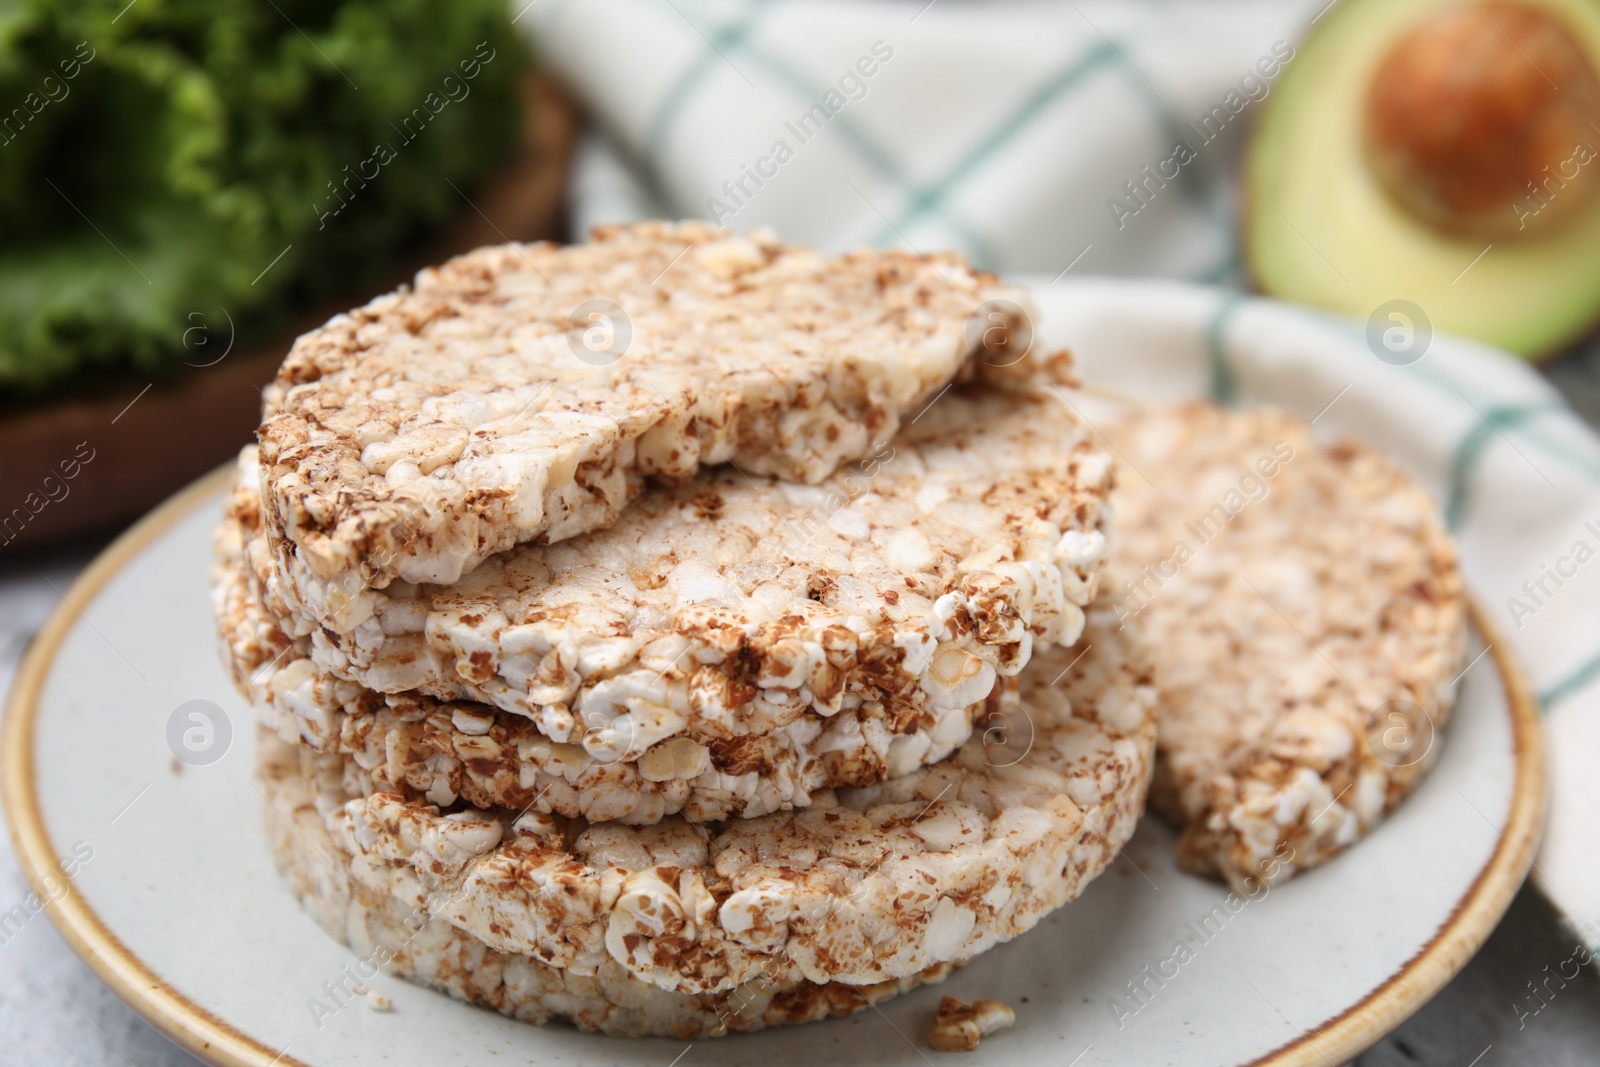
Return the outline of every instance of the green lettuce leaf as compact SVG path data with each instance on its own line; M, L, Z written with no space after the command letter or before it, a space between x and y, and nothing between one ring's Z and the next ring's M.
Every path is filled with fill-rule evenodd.
M137 368L154 373L197 359L183 339L193 325L232 322L245 338L280 319L286 309L384 274L396 251L465 206L461 195L516 146L519 116L514 87L528 59L502 0L0 0L0 391L13 394L95 373Z

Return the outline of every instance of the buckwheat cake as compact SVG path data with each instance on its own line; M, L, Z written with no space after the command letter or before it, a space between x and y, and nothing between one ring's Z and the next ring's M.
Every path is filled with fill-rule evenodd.
M314 609L391 581L451 583L495 553L524 542L553 542L610 525L648 477L682 483L703 464L732 463L746 473L815 484L845 462L866 456L959 375L1015 376L1036 368L1024 294L954 256L864 250L833 258L783 244L767 231L735 236L702 223L651 223L597 228L591 243L563 248L546 243L483 248L419 273L412 286L376 299L299 338L268 390L260 440L266 523L285 581L299 590L289 602ZM306 624L332 624L317 613Z
M521 545L484 562L451 587L397 582L348 600L347 638L334 626L301 631L316 669L384 693L422 693L445 701L473 700L525 716L553 741L580 745L596 761L634 760L664 740L686 734L703 744L759 735L771 739L792 726L796 744L829 732L824 747L883 747L883 775L902 774L963 740L972 712L1002 678L1021 671L1035 643L1067 646L1078 639L1106 551L1112 464L1056 399L1019 389L946 394L884 450L820 486L804 486L724 468L705 471L681 487L656 487L635 501L611 528L548 546ZM271 613L287 626L305 614L281 603L294 589L278 580L268 537L254 537L245 550ZM254 474L244 454L237 508L248 513ZM857 734L828 725L842 710L855 713L843 723L877 721Z
M1358 840L1401 802L1435 760L1464 660L1466 601L1456 550L1431 499L1406 473L1371 449L1355 442L1318 443L1303 420L1270 410L1227 411L1205 403L1122 410L1098 424L1126 458L1115 499L1119 543L1104 581L1119 615L1143 626L1153 651L1160 704L1160 746L1151 805L1182 829L1178 854L1183 867L1240 885L1256 877L1276 881L1326 861Z
M814 711L771 734L705 739L681 736L658 742L635 760L597 760L578 745L553 741L530 719L478 703L441 701L421 694L380 694L320 671L308 656L305 641L292 642L262 605L257 580L243 560L246 536L242 523L254 523L253 515L235 513L218 528L213 594L224 663L263 724L280 739L318 752L351 756L380 788L405 788L443 806L460 800L475 807L503 806L574 817L649 825L672 813L696 822L755 816L807 805L811 793L823 788L866 785L885 777L897 741L922 738L921 763L942 759L967 739L979 708L965 708L893 723L856 708L838 711L820 727ZM1012 678L980 702L990 706L1016 685Z
M264 829L278 869L303 908L332 936L349 946L360 959L359 973L388 972L535 1025L564 1020L584 1030L626 1037L660 1036L689 1040L851 1015L925 983L940 983L957 965L939 964L911 977L864 986L761 977L716 994L683 995L640 981L614 961L604 960L588 975L561 970L532 957L498 952L459 928L427 914L427 897L419 893L414 905L370 883L363 866L331 837L316 800L338 789L338 782L322 782L315 767L304 767L299 749L264 734L257 747L257 776L265 796Z
M689 995L722 993L753 982L870 985L907 979L968 958L1030 929L1048 912L1077 896L1130 836L1143 807L1154 750L1153 692L1145 653L1131 628L1119 631L1109 613L1097 609L1089 626L1090 657L1064 650L1041 652L1022 675L1020 698L945 762L863 789L820 792L807 810L703 826L672 818L650 827L587 822L515 810L449 810L394 791L378 792L355 761L300 751L308 772L321 786L329 834L350 858L354 881L448 923L499 953L530 957L575 977L605 976L613 964L650 986Z

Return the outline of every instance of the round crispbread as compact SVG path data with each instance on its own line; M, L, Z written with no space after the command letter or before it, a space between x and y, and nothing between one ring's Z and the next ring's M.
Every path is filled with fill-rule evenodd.
M1319 443L1304 420L1270 410L1227 411L1203 402L1119 410L1096 422L1125 459L1115 499L1118 544L1102 590L1121 618L1137 618L1153 650L1160 701L1160 747L1151 805L1182 829L1178 855L1184 867L1246 886L1320 864L1357 841L1401 801L1435 760L1464 658L1466 601L1457 553L1431 497L1399 467L1359 442Z
M592 820L650 824L674 814L696 823L754 816L808 806L813 791L870 784L886 776L898 737L918 739L921 764L941 760L970 737L972 720L1017 687L1008 677L977 706L897 722L862 708L842 709L824 721L814 713L770 733L727 738L680 736L658 742L636 759L598 759L578 745L553 741L531 719L475 702L443 701L421 694L381 694L318 670L303 642L291 641L262 605L257 580L243 560L244 541L237 511L218 529L212 591L223 662L262 723L281 739L321 753L351 756L379 787L407 790L446 807L460 801L476 807L506 807Z
M1045 914L1072 899L1112 860L1142 813L1154 746L1153 702L1145 654L1134 635L1093 612L1084 650L1042 652L1022 675L1020 701L996 714L950 760L868 788L818 793L807 810L704 826L673 818L649 827L597 824L505 809L444 811L420 798L378 790L354 760L300 752L320 789L331 835L353 858L356 879L445 921L500 952L529 956L574 975L592 976L613 964L652 986L687 994L720 993L753 981L870 984L909 978L940 964L960 962L1032 928Z
M1014 377L1058 360L1032 348L1027 296L954 256L863 250L832 258L784 245L765 230L738 237L700 222L600 227L586 245L509 245L481 249L420 272L414 284L329 321L298 340L266 394L261 441L266 528L296 604L315 604L396 580L451 583L491 556L520 543L553 542L610 525L651 477L679 483L703 465L731 462L746 472L812 484L891 439L901 424L957 377Z
M262 533L250 450L221 536L216 607L229 665L251 698L287 736L292 713L308 741L373 724L337 716L385 705L417 723L448 703L449 731L436 716L430 742L403 750L385 781L407 781L407 754L458 761L466 771L435 760L429 775L448 777L433 799L522 805L549 786L561 814L647 823L680 809L692 820L757 815L798 805L816 788L867 784L941 759L963 742L998 681L1021 671L1035 643L1064 646L1078 639L1105 552L1111 465L1089 442L1087 430L1047 395L994 391L939 399L873 466L814 488L724 470L645 494L610 529L552 546L521 546L486 562L454 587L395 585L362 593L352 637L318 627L289 642L268 632L294 619ZM534 724L547 745L523 725L464 703L497 706ZM351 736L342 743L348 752L378 740Z
M922 984L942 981L955 967L944 963L907 978L867 986L758 979L717 994L684 995L641 982L610 960L586 976L564 971L527 956L498 952L456 927L428 915L425 900L415 907L360 876L359 865L331 836L314 802L318 793L302 766L301 751L263 732L257 748L257 776L265 797L264 828L277 867L303 908L331 935L350 947L357 957L338 986L351 998L357 985L387 972L535 1025L563 1021L585 1030L626 1037L659 1036L688 1040L850 1015ZM329 995L313 998L313 1009L335 1013L344 1006Z

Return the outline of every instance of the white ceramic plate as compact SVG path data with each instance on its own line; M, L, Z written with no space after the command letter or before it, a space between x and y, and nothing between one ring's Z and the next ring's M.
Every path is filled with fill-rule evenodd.
M311 1004L354 958L303 915L278 880L259 832L262 800L252 781L252 719L217 663L206 588L210 533L228 475L219 471L168 502L107 550L68 593L21 668L5 725L5 798L18 857L64 936L114 990L163 1032L210 1063L363 1067L381 1063L671 1064L685 1046L666 1040L625 1041L519 1024L388 977L373 983L394 1000L394 1012L376 1013L356 1003L319 1023ZM963 1062L975 1065L1338 1064L1354 1055L1404 1019L1459 970L1497 922L1526 873L1542 820L1545 786L1538 710L1503 642L1482 631L1491 649L1467 674L1437 768L1397 814L1350 854L1230 911L1222 887L1175 870L1171 832L1148 819L1122 858L1078 900L1033 932L982 957L946 982L845 1020L701 1043L688 1066L863 1061L886 1067L931 1062L924 1035L940 994L999 998L1017 1009L1017 1027L989 1039ZM214 739L217 761L196 766L175 761L168 730L181 704L211 700L226 712L232 740Z

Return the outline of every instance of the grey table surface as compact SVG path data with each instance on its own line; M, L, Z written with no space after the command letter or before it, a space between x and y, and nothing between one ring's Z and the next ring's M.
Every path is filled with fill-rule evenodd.
M1360 1067L1498 1067L1505 1064L1562 1067L1600 1063L1600 974L1591 969L1539 1001L1532 998L1531 987L1574 952L1575 941L1543 896L1530 885L1521 891L1501 925L1459 976L1393 1034L1354 1061ZM69 950L48 922L38 917L0 945L0 1065L192 1067L199 1062L171 1044L112 995ZM15 667L32 636L99 545L85 544L34 555L0 554L0 690L9 690ZM1593 426L1600 427L1600 345L1599 341L1549 367L1548 376ZM28 891L7 842L0 845L0 913L23 899Z

